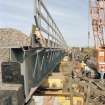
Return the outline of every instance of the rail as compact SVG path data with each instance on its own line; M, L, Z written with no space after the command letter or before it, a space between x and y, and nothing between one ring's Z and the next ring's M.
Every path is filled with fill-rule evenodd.
M35 3L34 12L35 24L42 33L44 33L44 36L47 40L47 47L54 48L67 48L67 45L64 39L62 34L54 21L47 9L44 3L43 4L43 0L35 0L34 5Z

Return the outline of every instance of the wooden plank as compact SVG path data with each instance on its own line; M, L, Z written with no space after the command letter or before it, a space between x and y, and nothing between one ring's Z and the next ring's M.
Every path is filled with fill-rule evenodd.
M56 92L48 91L43 91L45 92L37 93L36 92L35 96L70 96L70 93L68 92L64 92L54 91Z

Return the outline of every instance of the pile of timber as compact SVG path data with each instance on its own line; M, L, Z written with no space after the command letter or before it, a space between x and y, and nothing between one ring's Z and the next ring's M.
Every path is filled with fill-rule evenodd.
M88 90L86 90L87 95L86 96L88 103L88 105L105 105L105 80L97 79L91 79L83 77L83 78L80 79L80 84L83 84L84 82L84 86L87 87L88 85Z
M105 84L105 81L103 80L104 81L98 80L96 80L93 82L94 86L95 84L94 89L91 89L90 94L89 100L92 104L93 102L93 105L105 105L105 86L104 88ZM95 88L96 85L97 88ZM92 88L93 88L93 87L92 86Z

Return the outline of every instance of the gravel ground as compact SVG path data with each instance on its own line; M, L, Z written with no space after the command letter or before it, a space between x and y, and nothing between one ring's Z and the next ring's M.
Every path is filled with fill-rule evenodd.
M31 39L23 33L17 30L10 28L0 28L0 47L2 48L7 47L5 48L10 47L16 47L29 46L30 45L30 41Z

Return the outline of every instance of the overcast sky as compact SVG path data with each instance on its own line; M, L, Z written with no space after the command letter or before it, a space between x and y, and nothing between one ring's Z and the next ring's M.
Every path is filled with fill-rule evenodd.
M65 38L68 43L68 44L72 45L81 46L87 46L88 44L88 39L87 41L88 33L88 0L46 0L48 1L48 5L47 5L49 9L50 12L52 13L53 17L61 30L62 31Z
M45 0L46 5L52 16L63 34L63 35L65 39L69 45L86 46L88 45L87 36L88 38L88 0ZM18 27L19 30L24 30L26 33L31 31L31 27L33 20L34 22L33 15L33 0L0 0L0 27L8 27L10 26L16 28Z

